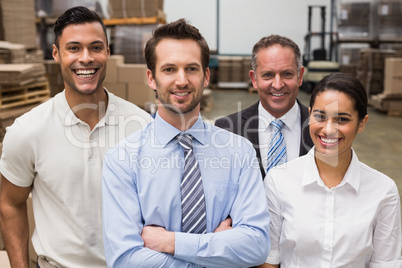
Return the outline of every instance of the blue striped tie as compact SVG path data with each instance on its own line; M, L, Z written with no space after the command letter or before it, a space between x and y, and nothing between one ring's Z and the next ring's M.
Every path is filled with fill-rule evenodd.
M187 134L179 134L177 139L184 151L185 163L184 171L181 184L182 212L182 232L193 233L206 233L206 214L204 192L201 176L201 173L193 152L192 143L192 137Z
M286 146L285 141L283 135L281 131L284 124L282 120L277 119L273 121L271 121L271 124L274 128L274 133L269 146L267 161L267 173L273 167L277 165L285 163L287 161Z

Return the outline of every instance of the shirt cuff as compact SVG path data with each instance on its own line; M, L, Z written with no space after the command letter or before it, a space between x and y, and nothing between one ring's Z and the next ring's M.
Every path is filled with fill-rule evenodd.
M402 260L398 260L396 261L384 262L380 263L376 263L370 262L369 264L369 268L398 268L402 267Z
M279 264L280 260L280 252L278 251L274 251L272 249L269 253L269 254L266 260L266 263L273 264Z
M191 263L195 263L198 250L200 236L199 234L195 234L179 232L175 232L175 252L174 257Z

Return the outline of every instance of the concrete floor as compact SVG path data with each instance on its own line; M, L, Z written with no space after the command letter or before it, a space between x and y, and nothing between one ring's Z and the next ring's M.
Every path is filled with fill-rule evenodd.
M378 111L372 107L369 107L368 112L369 116L369 120L363 133L358 135L354 142L353 147L360 160L371 167L378 170L392 178L396 182L401 197L402 194L402 117L397 117L389 116L384 113ZM214 105L211 111L202 113L202 116L212 121L229 114L240 110L246 108L258 100L258 94L244 90L238 89L234 90L228 89L212 90ZM308 107L310 95L303 91L299 91L298 99Z

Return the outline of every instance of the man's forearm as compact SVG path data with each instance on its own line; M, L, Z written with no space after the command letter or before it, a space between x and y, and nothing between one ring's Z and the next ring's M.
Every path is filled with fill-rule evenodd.
M27 212L27 207L26 203L15 206L11 206L3 203L0 207L0 223L1 231L3 239L7 252L10 262L11 267L29 267L29 253L28 249L29 239L29 230Z
M153 226L144 226L141 236L144 242L144 247L163 253L168 253L174 255L175 245L175 236L174 232L167 231L163 227Z

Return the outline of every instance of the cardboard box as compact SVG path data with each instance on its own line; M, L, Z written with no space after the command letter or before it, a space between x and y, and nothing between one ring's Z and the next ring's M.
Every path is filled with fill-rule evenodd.
M116 0L109 0L109 3L111 11L110 14L111 18L139 17L147 17L158 16L158 9L163 9L163 1L159 0L146 0L148 1L140 0L132 0L128 1Z
M379 94L371 97L370 100L371 105L372 105L378 110L386 113L391 116L401 116L402 114L402 95L396 96L397 95L392 96L388 96L384 94Z
M155 91L149 87L149 86L142 83L129 83L128 86L128 96L127 100L133 103L142 108L144 108L146 103L149 102L155 102Z
M402 58L387 58L385 61L385 72L384 89L383 93L386 95L394 95L394 94L398 95L402 95Z
M119 97L124 99L127 100L127 83L115 82L105 82L104 85L108 91Z
M19 44L23 44L28 49L33 49L37 48L36 37L36 30L34 1L30 0L0 0L0 39L10 42Z
M118 81L118 65L120 65L124 64L124 56L122 55L111 55L108 60L107 65L106 77L104 81L106 82L110 82L115 83Z
M148 85L147 76L146 74L147 68L146 64L121 64L117 66L118 70L118 82L134 83L138 83Z

